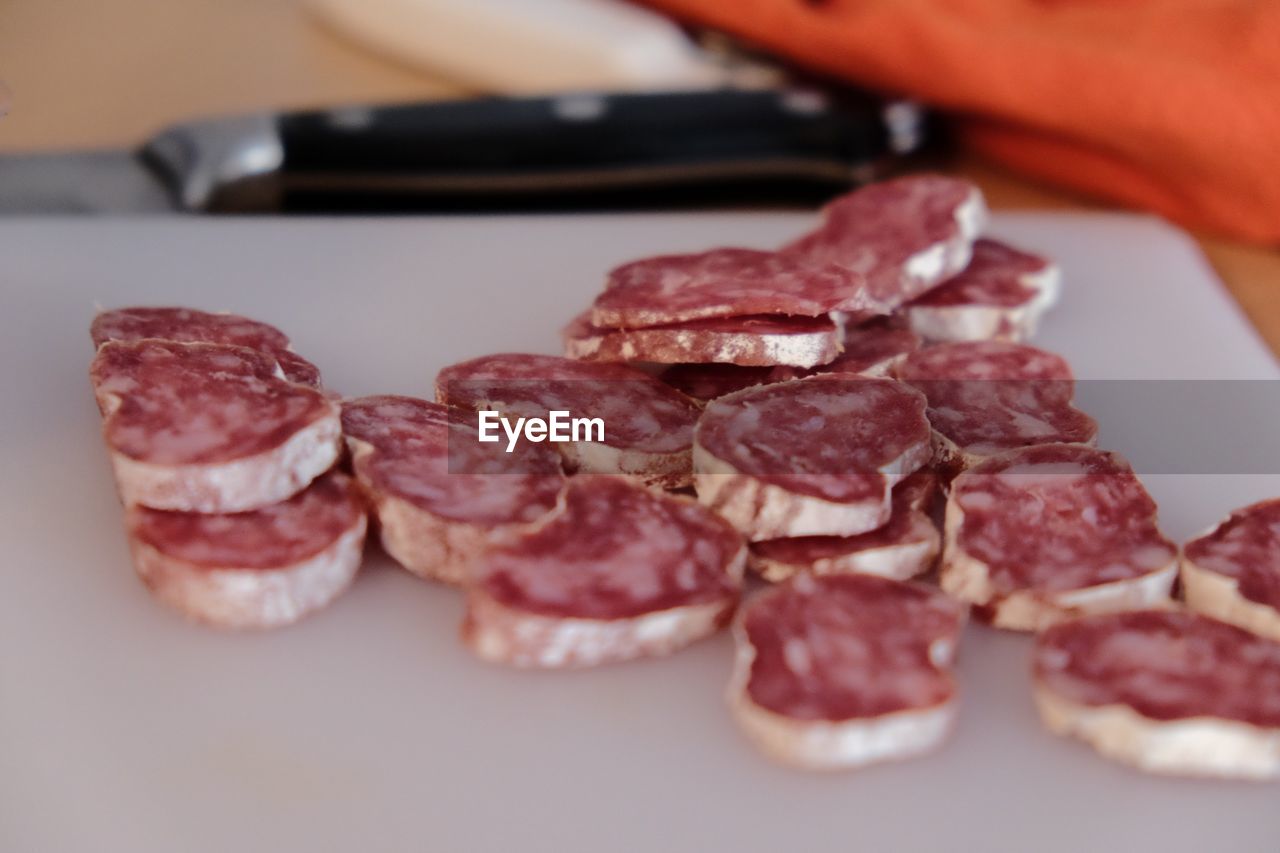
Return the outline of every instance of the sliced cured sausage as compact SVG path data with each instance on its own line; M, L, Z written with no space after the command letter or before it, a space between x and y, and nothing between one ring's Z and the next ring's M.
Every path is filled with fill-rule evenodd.
M926 383L947 383L963 381L982 382L1026 383L1037 382L1051 389L1054 399L1071 399L1074 392L1074 375L1066 360L1056 354L1030 346L1009 342L978 341L941 344L927 347L911 353L895 373L905 381L930 387Z
M135 567L140 578L158 599L196 621L224 628L269 628L287 625L330 602L347 587L359 568L366 529L365 510L348 477L337 472L325 475L289 500L256 510L237 514L204 514L163 511L135 505L128 510L127 527Z
M858 319L889 313L957 273L968 264L973 243L985 223L986 209L980 192L969 182L926 174L864 187L827 205L820 228L776 253L738 248L722 248L696 254L660 256L629 263L610 272L605 289L592 306L591 324L606 328L638 328L705 318L773 314L815 317L837 313Z
M766 580L776 582L801 572L819 575L853 573L874 575L904 580L926 572L932 567L940 551L941 536L934 522L922 507L931 500L937 486L936 476L932 472L918 471L896 486L892 498L892 514L887 524L870 532L850 537L817 536L768 540L752 543L747 564Z
M840 354L827 363L808 370L789 367L745 367L723 364L677 364L661 373L662 380L695 399L706 401L746 388L824 373L885 376L909 354L920 348L921 340L914 332L879 321L848 328L845 332Z
M549 445L522 443L508 453L497 444L479 442L473 416L438 404L409 397L383 395L345 401L342 406L342 424L355 475L375 510L383 549L408 570L425 578L457 584L465 583L471 563L484 548L497 538L532 524L556 507L564 484L559 454Z
M1182 589L1187 605L1192 609L1267 637L1280 641L1280 499L1271 499L1237 510L1212 530L1186 544L1183 550L1181 568Z
M670 653L717 630L728 622L738 599L745 554L743 540L727 523L689 499L649 491L616 477L584 476L570 479L563 509L549 517L536 529L513 537L490 550L479 562L470 591L462 639L483 659L524 667L582 667Z
M974 245L972 258L965 270L901 309L912 329L928 340L944 342L983 340L1025 341L1033 336L1041 318L1057 301L1061 284L1060 269L1043 257L1018 250L996 240L980 239Z
M720 248L696 254L658 256L629 263L610 271L604 291L596 298L590 313L591 325L604 328L635 328L685 322L709 318L724 318L771 314L821 318L836 312L859 314L872 313L861 276L846 269L770 252L739 248Z
M130 307L100 312L91 323L91 335L94 346L99 347L108 340L133 341L150 338L191 343L213 343L243 346L275 357L285 377L291 381L316 387L321 386L319 369L292 351L289 339L274 326L230 313L213 313L178 307Z
M952 483L946 509L945 536L940 579L943 590L977 607L976 613L999 627L1017 630L1039 630L1054 622L1086 613L1168 606L1177 568L1177 548L1158 531L1156 505L1126 462L1117 455L1078 445L1060 444L1029 448L995 457L960 475Z
M334 464L341 450L339 406L316 389L281 378L275 357L239 346L144 339L134 342L107 341L99 349L91 367L91 378L104 419L103 430L123 502L186 512L229 513L260 508L289 498Z
M934 466L948 477L991 456L1016 448L1053 443L1093 444L1098 427L1091 417L1073 407L1074 381L1070 368L1060 356L1017 343L985 341L944 344L920 350L908 356L895 370L897 377L924 392L929 402L929 419L934 431Z
M1280 643L1253 635L1234 626L1187 611L1140 611L1087 617L1055 626L1038 636L1032 664L1036 701L1044 724L1054 733L1080 738L1108 758L1154 773L1258 779L1280 778Z
M916 755L937 747L951 731L957 713L958 691L950 670L964 621L962 607L936 590L925 586L863 575L816 576L801 574L754 597L744 607L734 630L738 653L728 698L742 731L766 754L783 762L811 769L842 769Z
M693 401L644 372L619 364L587 363L561 357L525 354L501 354L482 357L445 368L436 378L437 398L444 404L475 410L493 409L511 418L526 417L547 418L551 411L568 411L570 417L599 418L604 425L604 441L572 441L558 444L570 471L628 475L647 483L672 488L688 485L691 477L692 430L700 409Z
M841 352L841 327L828 317L809 317L760 316L712 319L634 329L604 329L592 325L586 314L575 319L564 331L565 353L570 358L595 361L620 362L636 361L660 363L722 363L736 365L783 365L805 368L830 362Z
M959 273L969 264L973 245L988 219L982 192L972 183L948 176L924 174L872 184L833 201L824 208L820 227L781 250L781 256L811 264L832 265L860 274L864 280L860 303L846 310L886 315Z
M748 389L709 402L696 428L694 456L695 486L699 500L724 516L752 541L799 536L852 536L887 524L891 514L890 493L893 485L925 464L930 454L928 423L924 414L924 396L894 380L857 377L819 376Z

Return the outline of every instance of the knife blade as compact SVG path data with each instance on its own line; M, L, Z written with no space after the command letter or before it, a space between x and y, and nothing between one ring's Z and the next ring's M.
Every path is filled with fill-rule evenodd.
M885 101L860 92L825 93L807 88L638 94L572 94L547 98L496 98L243 116L182 124L158 135L134 152L106 151L0 157L0 214L189 212L194 213L336 213L382 211L469 211L667 207L724 203L814 202L871 177L891 158L918 149L928 129L925 113L909 101Z

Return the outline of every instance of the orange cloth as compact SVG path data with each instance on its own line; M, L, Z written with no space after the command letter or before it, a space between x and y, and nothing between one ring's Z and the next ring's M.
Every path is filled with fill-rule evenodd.
M643 0L680 18L732 33L808 67L887 91L904 93L956 114L962 142L1024 173L1126 204L1150 209L1185 224L1261 242L1280 242L1280 3L1253 0Z

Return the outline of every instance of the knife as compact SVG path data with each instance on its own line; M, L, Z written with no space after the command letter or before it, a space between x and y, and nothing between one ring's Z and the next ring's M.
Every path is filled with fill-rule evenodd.
M927 135L927 115L912 102L884 100L861 92L784 88L633 94L575 94L537 98L496 98L246 116L181 124L158 135L135 151L97 151L0 157L0 214L189 212L196 213L333 213L387 211L477 211L667 207L714 204L812 203L874 177L898 156L917 150Z

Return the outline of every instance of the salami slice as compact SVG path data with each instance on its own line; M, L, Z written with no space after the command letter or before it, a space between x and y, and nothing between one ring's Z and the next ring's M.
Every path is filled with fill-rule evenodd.
M969 262L972 244L986 221L986 209L980 192L972 184L952 178L930 175L894 180L860 189L827 205L821 227L777 253L738 248L722 248L696 254L653 257L626 264L610 272L605 289L592 306L591 324L606 328L637 328L706 318L774 314L816 317L838 313L856 318L887 314L962 270Z
M890 494L893 485L929 460L929 427L924 415L924 399L918 392L893 380L856 377L817 376L812 378L752 388L714 400L706 408L696 427L694 455L695 486L699 500L724 516L752 541L799 536L852 536L887 524L891 515Z
M987 458L1012 449L1051 443L1093 444L1098 429L1094 420L1073 406L1074 382L1070 368L1060 356L1021 344L985 341L946 344L925 348L907 357L896 369L897 377L924 392L929 402L929 419L934 432L934 466L949 477Z
M673 488L687 486L691 477L692 430L699 410L694 402L647 373L619 364L587 363L559 357L523 354L501 354L482 357L445 368L436 378L436 394L442 403L473 410L495 409L512 418L523 417L547 418L551 411L568 411L570 417L600 418L604 426L603 442L573 441L558 444L570 471L628 475L650 484Z
M985 340L1025 341L1033 336L1041 318L1057 301L1061 284L1060 268L1040 256L1024 252L994 240L980 239L974 245L972 259L964 271L905 306L903 312L911 328L926 339L943 342Z
M870 314L888 314L960 272L969 264L973 243L985 226L987 215L983 194L972 183L948 176L924 174L872 184L833 201L824 209L822 222L816 230L785 247L780 255L810 264L833 265L859 274L865 281L859 304L842 310L861 310Z
M976 613L999 627L1017 630L1039 630L1059 620L1083 614L1168 605L1177 569L1177 548L1158 531L1156 505L1126 462L1117 455L1078 445L1059 444L1024 449L993 458L954 479L947 504L941 578L942 589L977 608Z
M236 346L143 339L135 342L108 341L100 347L91 367L91 378L104 420L103 430L123 502L187 512L228 513L260 508L289 498L334 464L341 450L339 409L321 391L280 378L277 362L271 355Z
M1187 605L1194 610L1280 642L1280 499L1271 499L1237 510L1212 530L1184 545L1181 567L1182 588Z
M730 619L738 598L745 553L741 537L721 519L690 500L647 490L615 477L587 476L570 479L563 508L538 527L491 549L479 562L470 592L462 639L482 659L524 667L582 667L670 653L721 628Z
M929 387L926 383L951 383L960 381L1022 383L1041 383L1053 391L1053 399L1071 399L1074 393L1074 375L1068 363L1059 355L1030 346L1009 342L980 341L941 344L924 348L910 354L896 373L902 380Z
M849 328L845 331L841 353L831 361L811 369L799 369L791 367L743 367L721 364L677 364L661 373L662 380L695 399L706 401L747 388L825 373L876 376L886 376L909 354L920 348L921 340L914 332L878 321Z
M1183 611L1141 611L1093 616L1057 625L1038 636L1032 665L1036 700L1044 724L1054 733L1080 738L1106 757L1153 773L1257 779L1280 778L1280 644L1202 615Z
M863 575L816 576L801 574L755 597L744 607L736 626L737 658L729 693L731 708L744 733L766 754L783 762L811 769L842 769L916 755L937 747L951 731L957 713L958 691L950 670L964 621L962 608L938 591L925 586Z
M497 444L479 442L473 417L432 402L407 397L383 395L349 400L342 405L342 424L355 475L374 508L384 551L419 577L456 584L465 583L473 559L492 541L531 525L556 507L564 485L558 452L546 444L518 444L510 454Z
M701 320L636 329L604 329L592 325L586 314L575 319L564 331L565 353L568 357L590 361L676 363L688 362L742 365L784 365L806 368L832 361L841 352L841 327L828 317L809 317L758 316Z
M292 351L289 339L276 327L240 316L227 313L211 313L193 309L174 307L132 307L100 312L91 324L91 335L95 348L108 341L135 341L149 338L190 343L211 343L243 346L275 357L285 377L296 383L320 387L320 374L318 368Z
M330 472L290 499L258 510L233 514L204 514L162 511L135 505L128 510L127 526L135 567L140 578L158 599L193 620L224 628L271 628L290 624L329 603L348 586L359 568L366 529L365 511L347 476Z
M933 565L940 551L941 537L934 522L923 508L937 488L937 478L932 472L918 471L896 486L892 498L892 514L887 524L870 532L850 537L803 537L769 540L752 543L747 564L767 581L777 582L801 572L823 575L855 573L905 580L928 571Z
M590 324L603 328L638 328L707 319L775 314L819 318L838 312L858 314L872 313L861 276L834 265L813 263L801 258L742 248L720 248L696 254L659 256L632 262L610 271L604 291L597 297L590 312Z

